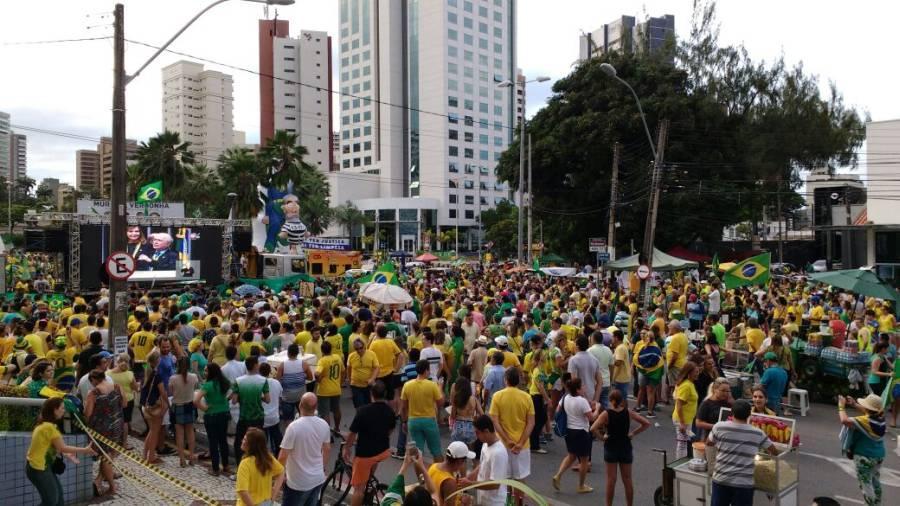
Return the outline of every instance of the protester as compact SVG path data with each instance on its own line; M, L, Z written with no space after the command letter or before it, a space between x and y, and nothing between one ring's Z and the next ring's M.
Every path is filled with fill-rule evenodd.
M53 469L56 465L55 461L62 457L70 458L73 462L77 463L76 454L96 455L95 451L91 446L83 447L75 447L66 445L57 425L62 420L66 409L61 398L49 398L43 403L34 429L32 433L26 456L26 476L38 492L42 505L49 506L65 506L62 484Z
M379 463L387 459L390 455L390 435L396 425L396 414L385 401L386 387L383 381L379 379L374 384L371 389L372 402L361 407L357 412L350 426L350 431L344 447L344 460L353 462L353 470L350 483L353 488L353 494L351 500L351 506L360 506L363 501L367 482ZM355 458L350 459L350 451L356 443Z
M279 491L284 480L284 466L269 453L264 432L259 427L249 427L240 440L240 455L246 454L240 461L236 475L237 506L252 506L264 503L273 499L273 491Z
M105 438L112 441L121 441L123 436L123 410L127 403L120 387L107 380L104 372L94 370L87 374L92 388L84 400L84 416L89 427ZM103 455L100 461L99 472L93 483L95 497L115 494L116 489L112 464L115 453L111 446L101 443L96 450ZM108 488L101 493L102 481L106 481Z
M142 386L140 393L140 403L143 417L147 425L147 431L144 443L143 459L152 464L161 462L157 455L157 449L160 442L160 437L164 413L169 409L168 397L165 385L157 371L157 367L160 359L158 351L153 351L147 357L147 365L150 371L149 376Z
M264 415L263 428L267 438L270 449L273 454L278 454L282 437L280 413L280 400L283 393L282 385L277 379L270 377L272 372L271 365L267 363L264 363L259 366L260 374L266 381L269 394L269 399L263 402L263 409Z
M428 360L422 359L416 363L417 377L405 383L401 393L401 407L400 414L402 422L401 429L411 436L420 452L427 448L436 463L443 460L441 449L440 434L438 429L437 418L439 410L443 408L444 398L436 383L429 379L430 367Z
M764 357L765 363L765 370L760 380L760 382L766 391L767 402L767 406L779 416L783 415L783 410L781 401L783 394L786 390L789 378L787 372L779 366L777 354L771 352L767 352Z
M315 415L317 400L315 394L308 392L302 396L299 405L300 416L288 426L281 443L281 448L278 459L285 468L286 478L282 506L315 506L319 504L320 492L325 480L324 464L328 461L330 449L330 436L328 423L321 418Z
M589 493L594 489L585 483L592 446L592 438L590 432L591 423L597 418L600 407L591 408L590 404L584 396L585 392L582 380L567 374L564 378L567 391L560 403L559 409L565 411L567 420L565 436L567 454L562 461L557 472L552 478L552 484L556 490L560 490L560 484L563 473L572 466L573 462L578 462L579 481L577 491L579 493Z
M194 404L196 408L205 412L203 418L206 431L211 462L210 474L218 476L220 471L229 474L229 450L227 440L227 426L230 415L228 403L228 396L231 389L231 384L223 374L219 365L214 362L209 362L206 367L206 380L194 394Z
M884 440L886 429L880 396L870 393L867 397L854 400L850 397L838 396L838 412L840 421L845 430L842 431L842 446L847 457L853 459L860 488L866 505L877 506L882 505L882 487L880 477L881 468L886 454ZM864 414L851 418L846 414L845 405L859 408Z
M236 379L233 384L230 396L230 402L239 404L239 416L236 427L234 448L235 460L241 463L244 436L250 428L259 428L261 433L264 426L264 415L263 402L269 402L270 398L267 380L259 374L259 367L258 360L254 355L245 359L246 374ZM263 440L265 443L265 436L263 432Z
M627 402L619 390L610 393L610 408L599 414L589 429L594 433L602 429L606 429L603 437L604 447L604 460L606 464L606 506L611 506L613 502L617 478L617 471L621 473L626 499L626 504L632 506L634 494L631 470L632 472L633 454L632 441L636 435L650 427L650 422L635 411L628 408ZM632 430L631 421L638 423L638 427Z
M701 441L705 440L709 433L720 418L720 413L722 408L731 408L734 402L731 392L731 387L726 378L717 378L709 386L704 399L700 404L695 421L697 427L700 431L699 437Z
M510 465L510 476L517 480L525 480L531 473L531 454L529 450L529 438L535 422L535 415L533 402L528 394L518 388L520 380L520 370L516 367L510 367L505 374L505 380L506 388L494 394L489 413L499 436L506 446ZM516 504L522 504L522 498L517 491L514 495ZM589 360L595 360L588 355ZM588 348L585 343L584 349Z
M676 437L676 459L687 457L689 450L689 445L694 435L690 429L696 414L698 402L698 395L693 382L699 376L699 370L693 362L685 362L675 382L675 405L672 415L672 420L675 425Z
M332 353L332 344L326 341L322 343L321 349L323 355L316 365L316 393L319 400L318 408L320 416L327 421L332 421L334 430L340 430L341 414L340 406L341 380L344 375L344 365L339 356Z
M197 459L195 452L195 441L194 424L196 416L193 401L194 391L200 382L196 374L189 372L190 362L187 357L182 357L177 360L176 373L169 381L169 392L172 397L172 406L174 415L172 419L176 433L175 442L181 468L188 464L194 465ZM187 444L187 453L185 456L185 440Z
M479 415L473 423L478 440L482 443L479 462L474 478L477 482L505 479L509 476L509 457L503 442L497 434L491 417L487 415ZM504 506L507 498L507 486L502 484L486 484L479 487L476 498L476 504L487 506ZM471 474L468 479L474 480Z

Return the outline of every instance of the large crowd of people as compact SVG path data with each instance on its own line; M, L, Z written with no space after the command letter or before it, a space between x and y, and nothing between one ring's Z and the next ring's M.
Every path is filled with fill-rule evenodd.
M133 290L128 295L128 351L115 356L109 345L108 296L71 295L58 305L24 286L0 308L3 381L27 387L32 397L49 397L29 453L28 476L48 505L57 492L40 456L92 451L103 456L94 492L107 495L115 492L114 448L75 449L63 445L51 425L58 417L57 392L75 392L83 400L85 421L97 432L128 447L128 434L137 416L143 418L143 455L151 464L176 453L181 466L194 466L200 457L210 458L210 474L235 476L237 504L256 504L279 496L283 504L317 505L336 431L346 438L343 458L352 464L353 505L363 504L367 481L382 461L394 457L404 462L385 504L506 504L508 494L519 504L523 493L488 481L508 477L526 482L549 479L532 473L533 463L563 433L567 454L550 480L560 490L567 469L578 469L577 492L592 493L587 477L593 441L602 444L606 473L605 502L612 505L618 475L624 483L627 503L632 504L632 440L656 418L661 402L671 405L676 457L687 456L692 441L703 440L737 456L770 447L745 421L751 413L782 413L782 397L797 374L788 348L806 326L830 325L836 347L849 338L873 356L869 387L877 395L900 373L891 334L897 325L889 303L784 279L766 287L727 290L713 277L701 282L689 276L670 278L653 289L649 314L640 313L635 286L610 280L549 277L464 266L450 271L413 270L399 277L415 302L411 308L391 310L362 301L353 280L320 281L312 298L293 287L241 296L236 283L216 289L196 285L172 296ZM850 443L866 504L882 504L878 473L883 459L884 411L862 400L865 420L847 417L841 406L841 421L855 437ZM759 384L753 388L752 401L735 400L721 368L724 351L734 343L747 349L759 365ZM715 471L713 504L746 504L746 462ZM198 456L194 433L199 422L205 426L209 452ZM415 469L417 487L403 487L406 469ZM719 423L719 407L732 407L733 421ZM353 400L354 417L341 413L342 398ZM453 495L458 489L481 482L474 495ZM900 389L894 387L893 419L895 423Z

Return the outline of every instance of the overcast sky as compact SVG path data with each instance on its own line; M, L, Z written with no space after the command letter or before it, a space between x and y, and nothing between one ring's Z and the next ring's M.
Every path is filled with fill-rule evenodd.
M1 0L0 5L0 111L11 112L13 124L68 132L94 138L109 134L112 75L112 40L42 45L9 45L13 42L112 36L112 0ZM877 120L900 118L900 104L896 90L900 69L889 55L896 51L896 8L889 2L869 0L846 1L720 0L721 43L745 45L754 59L772 60L783 54L789 64L802 62L808 72L818 75L823 85L834 80L848 103ZM622 15L675 15L677 35L688 36L693 0L552 0L520 0L518 62L528 76L548 75L555 79L567 74L578 55L578 36ZM213 8L173 44L172 49L254 70L258 68L257 19L264 17L262 5L235 0ZM159 45L212 0L125 0L126 38ZM182 58L165 53L127 88L127 137L143 140L161 130L161 67ZM28 139L28 174L36 180L52 176L73 184L75 180L75 150L95 147L92 142L26 132ZM291 22L291 36L303 29L326 30L335 38L334 75L337 84L338 0L298 0L294 6L278 8L278 16ZM234 76L235 129L247 131L248 143L259 140L258 76L209 65ZM127 45L126 70L133 71L153 53L149 48ZM539 109L550 90L550 83L529 85L529 115Z

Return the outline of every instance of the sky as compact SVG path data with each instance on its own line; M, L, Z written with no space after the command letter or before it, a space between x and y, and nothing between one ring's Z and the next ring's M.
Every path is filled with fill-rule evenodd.
M112 36L112 0L43 0L39 2L2 0L0 6L0 111L10 112L13 125L72 133L92 140L109 134L111 122L112 70L112 39L52 44L24 44L20 42ZM875 121L900 118L895 82L900 81L900 69L883 56L897 47L895 35L897 7L890 2L870 0L845 1L719 0L720 44L743 44L755 60L771 61L782 55L790 65L802 63L807 72L818 76L823 87L834 81L847 103ZM546 75L555 80L568 75L577 56L580 31L592 31L624 14L636 16L674 14L678 37L689 36L693 0L520 0L517 61L527 77ZM263 5L233 0L211 9L174 42L170 49L249 69L258 69L257 20L264 17ZM212 0L125 0L125 38L159 45ZM164 53L127 87L127 137L144 140L161 130L161 68L183 57ZM28 137L28 174L37 180L50 176L73 184L75 180L75 150L95 148L95 142L24 131ZM338 83L338 0L297 0L295 5L277 8L278 18L290 20L292 37L302 29L328 31L334 38L334 83ZM259 138L259 107L258 76L207 64L207 68L233 74L235 129L246 131L248 143ZM528 115L538 111L551 92L552 82L528 85ZM154 50L126 44L126 71L133 72ZM274 17L276 9L270 6L269 17Z

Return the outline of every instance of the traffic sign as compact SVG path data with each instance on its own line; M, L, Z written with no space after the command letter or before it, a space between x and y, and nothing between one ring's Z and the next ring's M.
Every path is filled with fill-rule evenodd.
M637 270L637 274L638 278L642 280L646 280L650 276L651 272L650 267L645 264L641 264Z
M110 278L117 281L122 281L126 280L132 275L136 268L135 260L131 255L126 252L112 252L107 258L105 262L105 269Z
M603 252L607 250L607 243L606 238L601 237L599 238L589 238L589 252Z
M600 263L604 263L609 262L610 258L610 253L608 252L597 252L597 261Z

